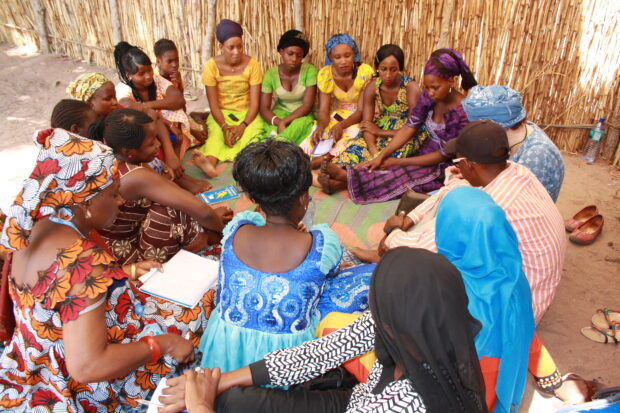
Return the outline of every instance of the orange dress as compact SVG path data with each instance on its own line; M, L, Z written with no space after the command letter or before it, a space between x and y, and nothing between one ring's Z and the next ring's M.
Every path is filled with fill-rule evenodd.
M68 247L58 250L56 258L47 269L38 273L38 280L33 287L17 286L11 278L9 286L17 324L11 340L0 357L0 410L29 411L42 408L48 411L81 412L114 412L137 407L137 399L148 399L161 378L170 374L176 375L189 366L180 366L167 354L158 361L146 364L124 377L100 383L79 383L72 378L67 370L63 342L63 324L79 317L86 306L86 298L95 298L104 293L106 322L109 343L129 343L137 340L145 327L150 324L157 324L163 331L188 336L196 345L206 325L207 315L204 310L213 295L208 293L200 304L193 309L188 309L169 302L141 295L127 280L127 275L108 252L87 239L80 239Z

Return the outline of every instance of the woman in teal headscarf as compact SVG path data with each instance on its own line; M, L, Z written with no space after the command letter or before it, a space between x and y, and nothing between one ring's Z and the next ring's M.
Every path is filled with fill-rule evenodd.
M468 311L482 323L482 329L474 339L485 381L488 411L499 412L518 411L525 387L529 349L534 333L534 322L529 284L521 268L522 262L515 233L505 217L503 210L482 190L469 187L459 187L446 194L438 209L436 221L436 241L438 252L446 257L461 273L469 300Z

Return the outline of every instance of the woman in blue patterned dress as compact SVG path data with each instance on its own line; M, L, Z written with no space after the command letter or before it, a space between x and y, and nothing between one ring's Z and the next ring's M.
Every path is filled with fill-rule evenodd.
M527 120L527 114L522 104L521 94L506 86L491 85L485 87L476 85L462 102L462 107L470 121L489 119L501 125L506 131L510 148L510 161L523 165L530 169L547 190L552 199L556 202L564 179L565 165L560 151L543 130L533 123Z
M298 229L298 225L305 213L309 202L308 190L312 180L309 158L298 146L287 142L270 140L249 145L236 157L233 172L234 178L253 201L259 205L266 217L256 212L246 211L238 214L224 229L216 305L201 343L203 355L202 367L219 367L224 371L230 371L261 359L268 352L296 345L315 338L314 332L319 320L318 303L324 291L328 289L327 279L337 273L342 254L340 243L336 234L324 224L312 226L308 231Z

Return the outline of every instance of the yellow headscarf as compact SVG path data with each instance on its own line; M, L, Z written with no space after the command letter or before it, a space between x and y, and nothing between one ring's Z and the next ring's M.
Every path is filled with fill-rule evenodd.
M66 91L69 96L74 99L80 100L85 102L88 101L97 90L105 83L110 81L106 76L100 73L86 73L81 75L76 79L67 87Z

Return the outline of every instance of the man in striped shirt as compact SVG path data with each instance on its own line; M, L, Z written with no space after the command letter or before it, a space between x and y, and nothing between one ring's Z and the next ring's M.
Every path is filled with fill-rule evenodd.
M540 321L550 304L560 280L566 245L566 238L563 220L558 209L544 187L527 167L507 161L510 153L505 133L500 126L490 121L475 121L466 126L458 137L446 144L444 151L458 155L454 162L464 179L455 178L406 216L392 217L386 224L386 232L390 232L383 244L389 249L401 246L424 248L436 251L434 223L424 224L430 214L434 216L437 207L444 194L456 187L466 185L482 187L504 211L517 236L519 249L522 255L524 273L528 279L532 293L533 308L536 324Z

